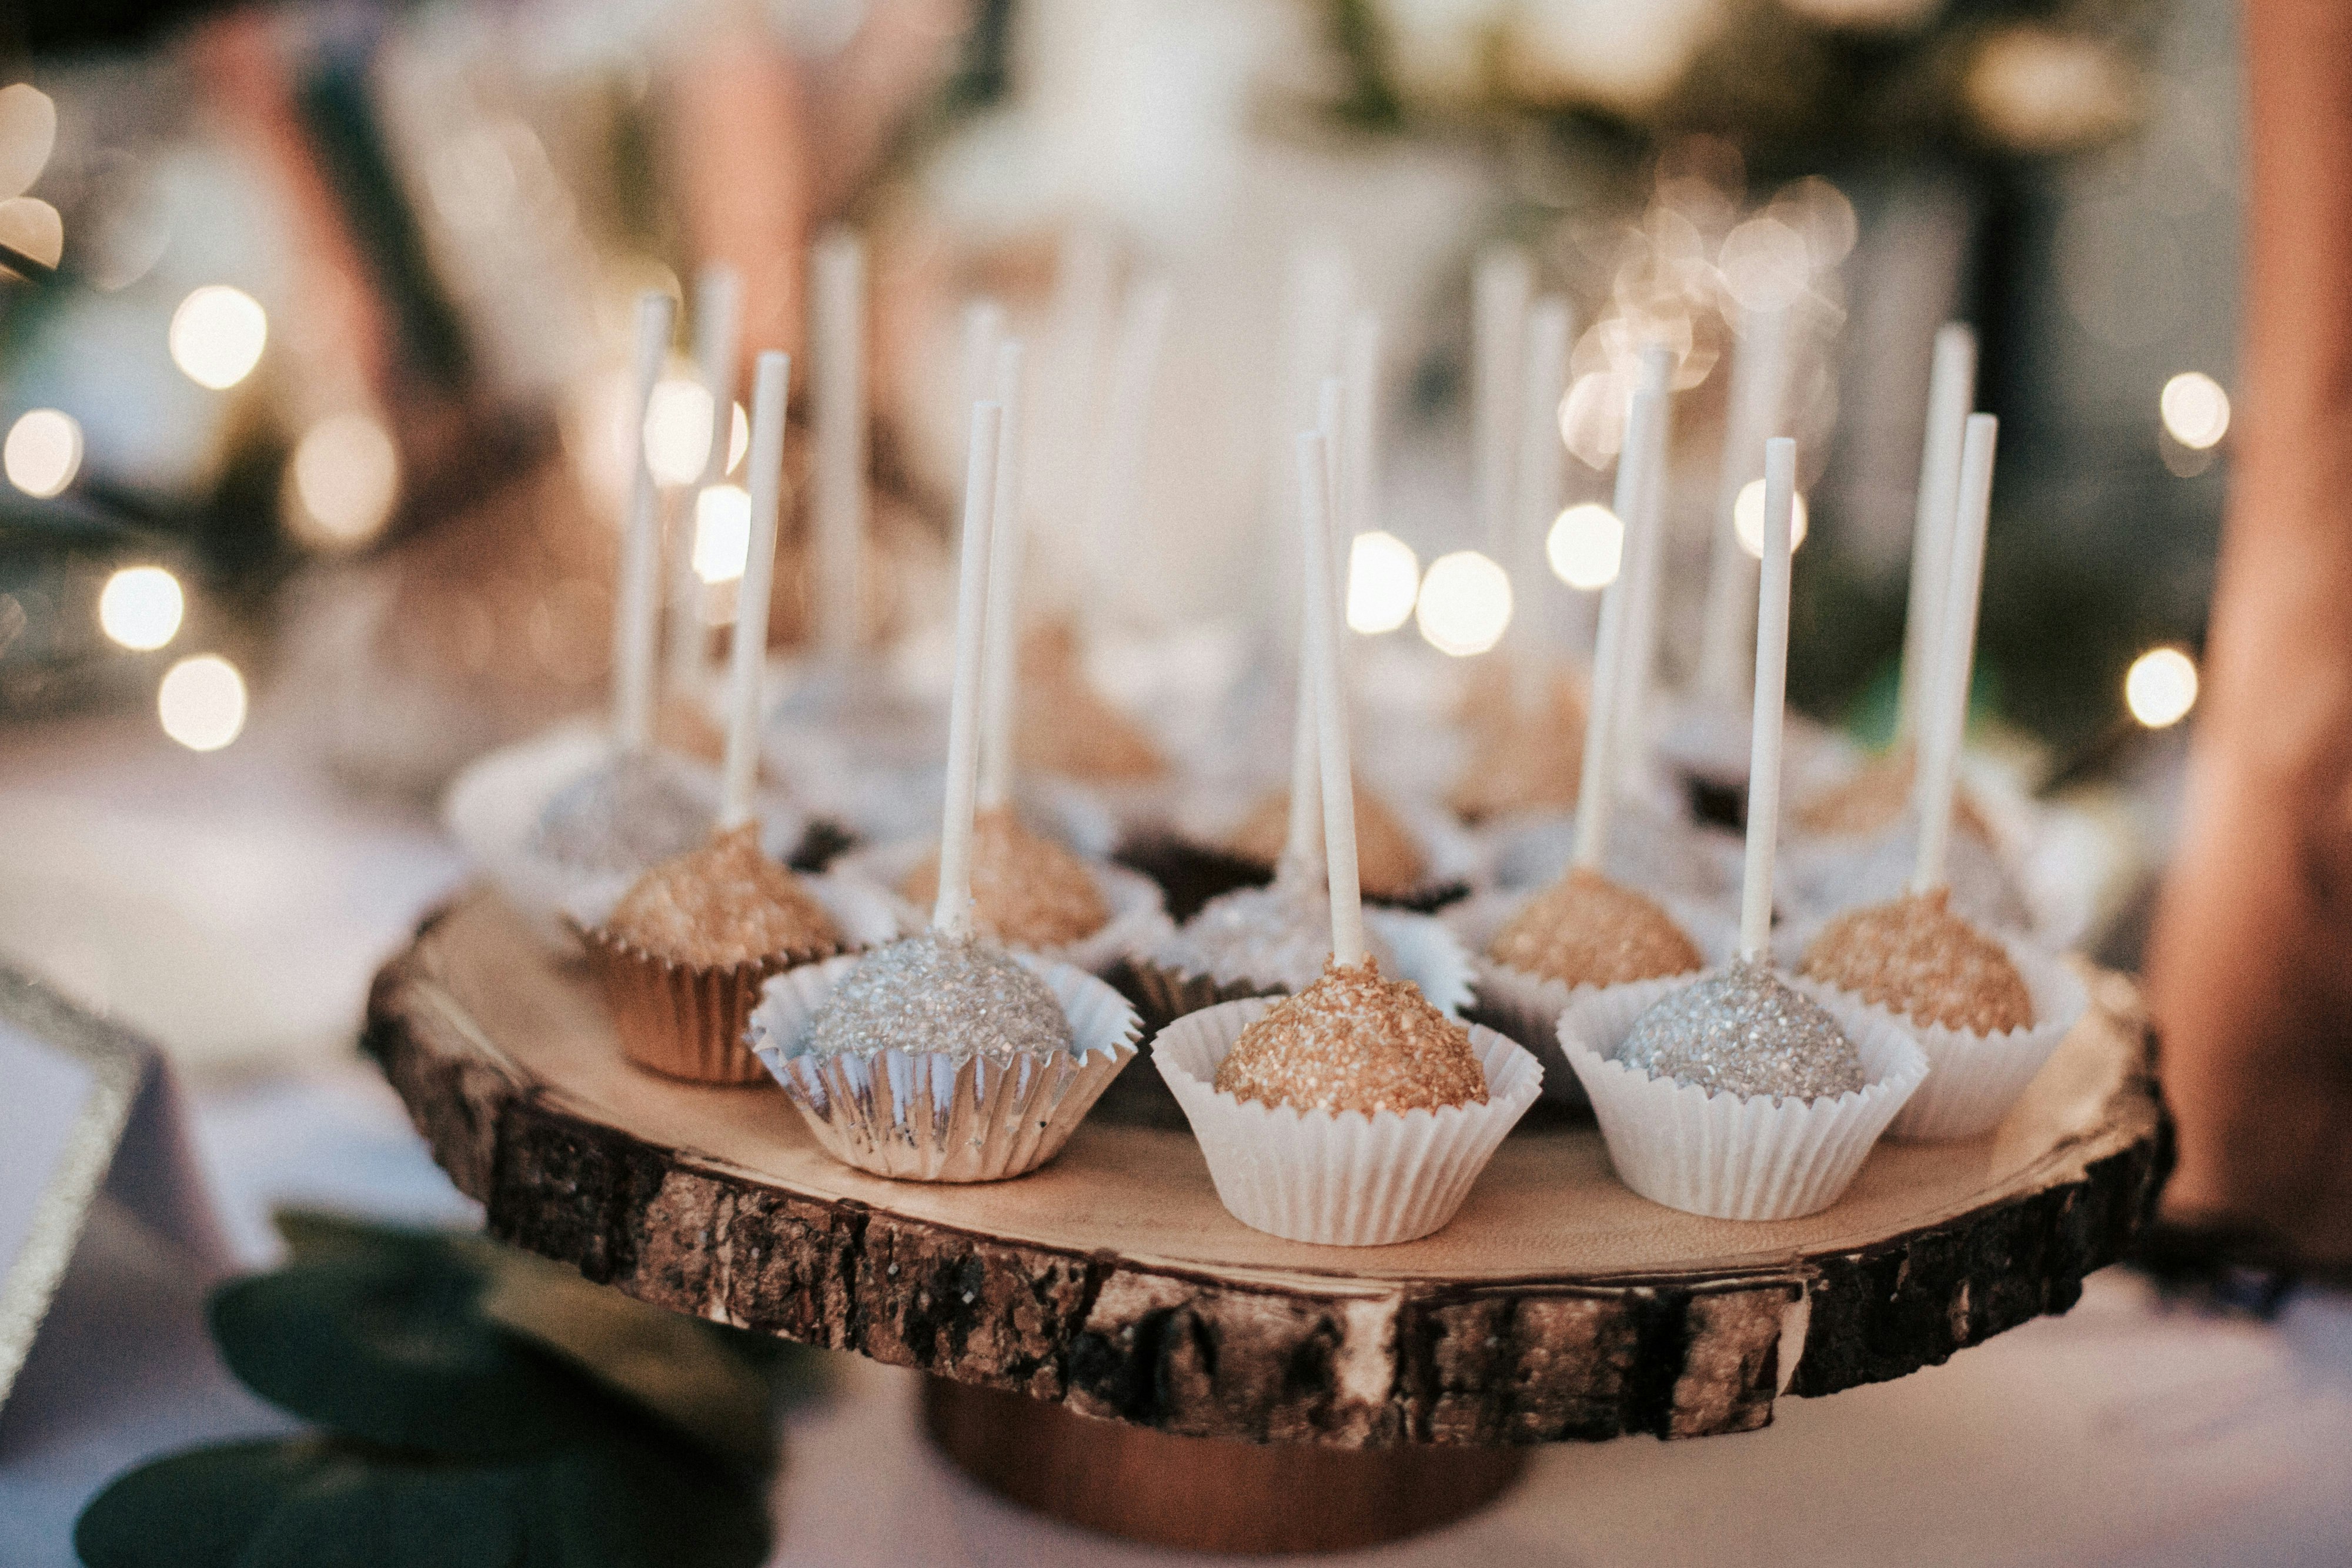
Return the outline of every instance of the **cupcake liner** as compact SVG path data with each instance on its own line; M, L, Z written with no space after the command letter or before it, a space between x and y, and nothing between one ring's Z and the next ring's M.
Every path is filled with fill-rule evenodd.
M1086 864L1110 915L1103 927L1075 942L1039 949L1007 944L1017 952L1032 954L1051 963L1063 963L1100 977L1157 946L1172 929L1159 887L1151 880L1124 867L1089 859ZM919 910L898 891L922 859L937 850L935 839L906 839L846 854L834 864L840 877L860 883L889 900L906 928L918 931L929 925L929 911Z
M1589 1103L1580 1079L1570 1070L1557 1032L1562 1013L1580 1000L1627 988L1577 985L1508 967L1486 956L1496 936L1540 889L1510 893L1482 894L1448 912L1449 923L1470 953L1475 995L1473 1016L1516 1040L1535 1054L1545 1068L1545 1098L1578 1108ZM1736 924L1709 905L1669 896L1658 902L1693 940L1708 964L1727 961L1737 942ZM1696 977L1696 971L1666 980L1685 984Z
M548 946L563 951L573 944L572 927L576 910L607 911L648 867L613 871L587 870L552 859L533 847L541 813L556 793L612 758L612 743L601 729L583 724L567 724L525 742L488 753L460 772L443 799L444 825ZM777 795L763 793L759 803L763 849L781 861L804 839L809 822L806 815ZM684 758L677 759L683 770L706 778L714 811L719 796L716 771Z
M600 927L575 927L590 968L612 1014L624 1054L635 1064L669 1077L707 1083L735 1084L759 1082L763 1071L744 1042L746 1026L766 979L796 965L808 965L814 955L784 955L724 967L682 965L659 957Z
M1460 1019L1474 1002L1474 962L1448 925L1437 917L1389 909L1367 908L1363 913L1368 932L1377 937L1393 960L1395 976L1413 981L1428 1000L1449 1017ZM1235 971L1213 969L1204 975L1148 956L1130 961L1128 973L1141 995L1141 1012L1147 1031L1154 1033L1185 1015L1224 1002L1255 997L1276 998L1292 993L1289 983Z
M1293 1240L1335 1246L1374 1246L1411 1240L1435 1232L1453 1218L1497 1146L1540 1092L1542 1070L1532 1055L1494 1030L1471 1025L1471 1042L1487 1079L1488 1103L1402 1113L1311 1112L1239 1100L1213 1087L1217 1067L1244 1029L1275 1003L1257 997L1227 1003L1186 1016L1157 1037L1150 1055L1193 1127L1222 1203L1242 1224Z
M1989 1035L1917 1022L1853 993L1801 977L1794 983L1825 1006L1841 1002L1907 1034L1923 1052L1929 1068L1925 1081L1898 1111L1885 1131L1890 1139L1918 1142L1952 1141L1979 1136L1998 1125L2089 1007L2088 988L2071 965L2007 937L1998 937L2029 989L2036 1021L2026 1028Z
M887 1051L818 1058L802 1048L809 1025L826 999L860 960L853 955L791 970L772 977L751 1022L751 1050L780 1084L826 1151L851 1166L897 1179L944 1182L993 1181L1022 1176L1054 1157L1109 1082L1136 1053L1138 1019L1124 998L1103 981L1075 967L1024 954L1015 956L1050 987L1073 1028L1073 1049L1047 1061L1032 1053L1013 1053L1010 1061L982 1054L961 1060L935 1051Z
M1834 992L1819 998L1858 1049L1869 1080L1862 1091L1811 1102L1731 1094L1650 1076L1616 1061L1615 1054L1645 1009L1692 981L1688 977L1615 987L1583 997L1559 1019L1558 1035L1568 1063L1586 1087L1619 1177L1633 1191L1664 1206L1713 1218L1745 1220L1788 1219L1827 1208L1843 1195L1883 1130L1927 1074L1927 1059L1906 1031Z

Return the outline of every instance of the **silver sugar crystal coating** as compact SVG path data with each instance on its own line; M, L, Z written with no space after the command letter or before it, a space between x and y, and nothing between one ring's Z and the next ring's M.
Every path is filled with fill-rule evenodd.
M603 765L558 791L543 809L531 845L536 852L565 865L595 872L636 872L698 847L709 837L718 802L714 794L672 760L651 752L630 752Z
M1809 1100L1860 1091L1867 1080L1858 1051L1827 1012L1758 963L1737 962L1663 998L1643 1013L1616 1053L1616 1061L1654 1076L1747 1097L1759 1094Z
M1331 953L1331 922L1328 893L1320 886L1286 876L1269 885L1236 890L1208 900L1154 955L1164 967L1223 980L1249 980L1278 984L1292 991L1301 990L1319 977ZM1385 968L1393 969L1392 956L1376 936L1367 933L1367 951Z
M839 984L812 1019L802 1049L814 1055L869 1054L888 1051L938 1054L960 1061L983 1054L1001 1061L1015 1053L1067 1054L1075 1040L1068 1019L1047 984L997 945L982 940L957 941L933 930L873 951Z

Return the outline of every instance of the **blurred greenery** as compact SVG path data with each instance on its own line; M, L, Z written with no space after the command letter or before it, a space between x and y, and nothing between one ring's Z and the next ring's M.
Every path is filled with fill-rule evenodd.
M227 1283L210 1302L210 1324L226 1363L254 1392L322 1428L315 1434L198 1448L148 1463L117 1479L84 1510L75 1544L88 1568L394 1568L421 1563L441 1568L631 1568L659 1563L753 1568L770 1549L764 1495L777 1463L773 1411L817 1385L819 1354L646 1306L555 1265L473 1236L381 1227L313 1213L279 1218L293 1257L284 1268Z

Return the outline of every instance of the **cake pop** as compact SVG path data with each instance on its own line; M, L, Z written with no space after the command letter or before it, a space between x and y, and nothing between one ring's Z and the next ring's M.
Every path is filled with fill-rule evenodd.
M1066 848L1027 829L1009 806L976 811L972 828L971 876L974 928L999 941L1021 947L1051 948L1075 943L1103 928L1111 914L1087 862ZM932 904L938 894L940 856L934 851L911 872L901 885L902 894L920 907Z
M1428 861L1415 837L1379 795L1358 779L1353 791L1362 892L1374 899L1399 899L1410 896L1428 881ZM1228 847L1236 857L1264 864L1276 863L1284 849L1288 829L1289 798L1286 791L1273 791L1261 799L1230 838Z
M1409 980L1382 978L1377 959L1344 967L1334 961L1312 985L1276 1004L1246 1027L1219 1066L1213 1087L1242 1100L1316 1111L1399 1112L1487 1102L1487 1087L1466 1029L1437 1010Z
M1860 1091L1867 1081L1858 1051L1826 1011L1779 978L1761 963L1742 961L1674 992L1644 1010L1616 1053L1616 1061L1650 1075L1737 1095L1811 1100Z
M1270 884L1234 890L1211 899L1153 952L1153 957L1161 967L1222 979L1263 982L1287 992L1312 985L1323 972L1331 951L1328 896L1318 879L1283 872ZM1367 931L1367 954L1394 968L1394 959L1376 934Z
M827 956L844 947L842 934L831 916L793 873L762 852L756 821L716 832L702 848L661 862L645 874L620 900L602 926L606 935L674 964L715 968L788 957L802 960Z
M1081 780L1123 783L1148 782L1166 776L1168 763L1139 727L1096 690L1083 671L1075 627L1058 619L1034 627L1020 641L1019 664L1022 691L1015 720L1014 750L1022 767Z
M1579 683L1567 671L1552 671L1532 711L1523 711L1511 699L1509 671L1500 668L1473 694L1474 708L1465 717L1473 740L1473 757L1447 800L1459 816L1475 822L1516 810L1571 808L1576 802L1588 707Z
M2035 1020L2032 997L2022 977L2002 947L1948 908L1949 889L1938 887L1839 915L1815 937L1803 956L1799 972L1922 1023L1983 1035L2029 1028Z
M1702 956L1683 930L1654 901L1586 867L1579 866L1524 905L1489 943L1488 957L1507 967L1575 987L1616 985L1694 972L1702 967Z
M1822 836L1859 836L1877 833L1895 824L1908 806L1916 784L1918 748L1906 741L1871 759L1844 781L1815 796L1797 813L1796 825L1802 832ZM1956 825L1987 845L1994 842L1990 825L1972 801L1963 794L1955 801Z
M560 864L586 872L633 873L695 848L707 835L716 805L717 789L702 772L682 759L652 749L624 752L558 790L541 810L530 840L531 851Z
M957 1062L984 1054L1004 1061L1018 1053L1067 1054L1074 1040L1069 1021L1047 984L993 942L976 936L958 938L933 929L875 950L838 984L810 1022L804 1048L818 1057L891 1051L937 1054Z

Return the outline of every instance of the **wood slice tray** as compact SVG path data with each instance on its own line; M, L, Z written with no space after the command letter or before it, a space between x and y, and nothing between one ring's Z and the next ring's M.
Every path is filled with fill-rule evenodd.
M472 892L431 917L373 988L365 1040L457 1186L484 1203L492 1233L656 1304L1174 1434L1360 1448L1402 1444L1493 1445L1738 1432L1766 1425L1779 1395L1816 1396L1905 1375L2078 1298L2084 1274L2116 1259L2147 1212L2169 1154L2147 1025L2131 985L2112 974L2093 977L2094 1008L1996 1134L1964 1145L1882 1145L1838 1206L1803 1220L1744 1225L1690 1217L1640 1199L1614 1178L1595 1127L1541 1109L1506 1143L1460 1213L1440 1234L1406 1245L1358 1250L1295 1244L1244 1228L1222 1208L1191 1135L1091 1115L1056 1161L1024 1179L975 1187L892 1183L825 1156L776 1088L704 1088L652 1076L625 1063L583 967L549 955L496 895Z

